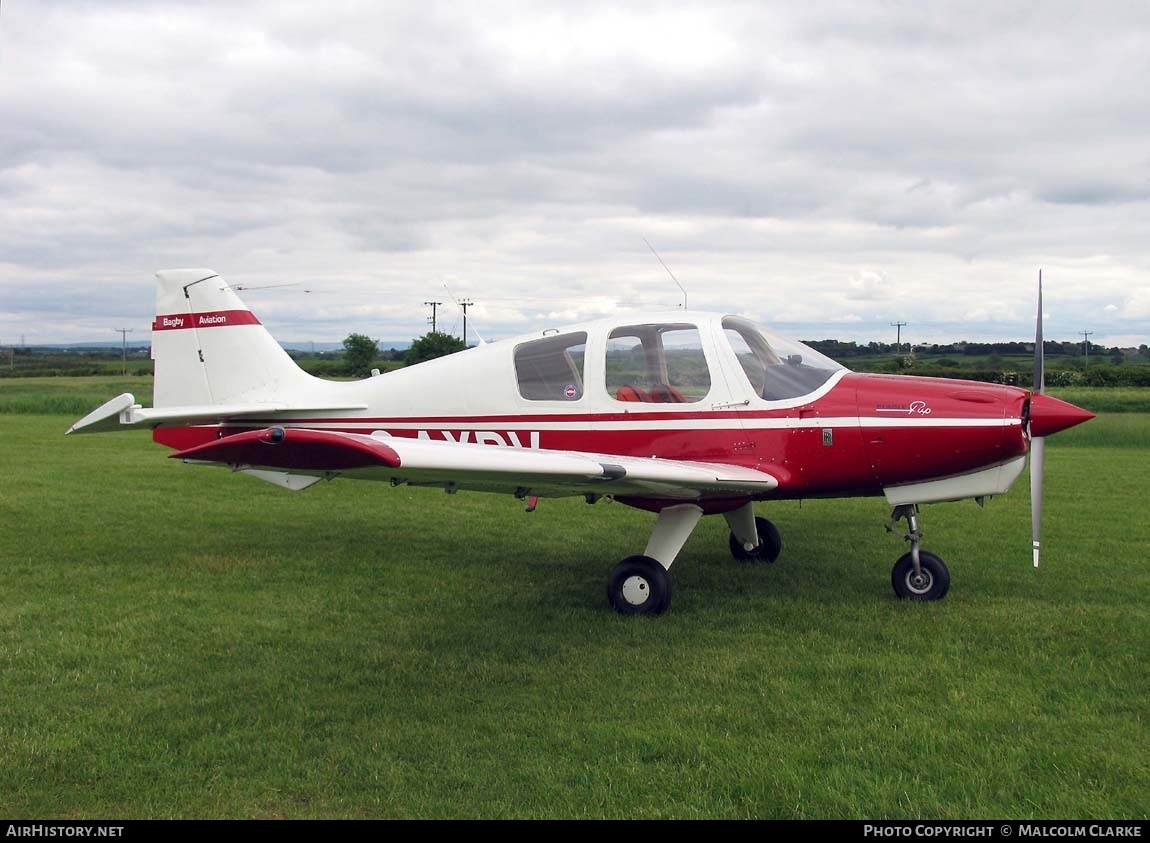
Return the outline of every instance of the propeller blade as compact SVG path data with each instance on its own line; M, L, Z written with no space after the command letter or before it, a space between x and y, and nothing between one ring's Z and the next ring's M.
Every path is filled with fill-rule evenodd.
M1045 437L1033 437L1030 446L1031 502L1033 563L1035 568L1039 567L1041 526L1042 520L1043 487L1044 471L1044 453Z
M1033 391L1040 394L1045 393L1044 372L1043 309L1042 294L1042 272L1040 269L1038 283L1038 305L1036 325Z
M1044 437L1031 435L1030 447L1031 499L1033 566L1039 567L1044 472ZM1038 282L1038 303L1036 323L1034 363L1033 392L1040 395L1045 392L1044 375L1043 305L1042 298L1042 272L1040 268ZM1033 414L1028 427L1033 428ZM1034 401L1032 397L1032 409Z

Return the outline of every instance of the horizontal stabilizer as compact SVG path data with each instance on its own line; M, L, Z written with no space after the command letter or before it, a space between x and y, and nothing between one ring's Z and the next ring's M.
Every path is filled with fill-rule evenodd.
M121 418L125 413L139 406L135 402L134 395L130 393L123 393L108 401L73 424L65 434L104 432L116 429L122 424Z
M74 424L66 433L85 433L102 432L135 426L154 428L160 425L218 423L233 419L256 417L263 418L307 413L356 411L366 409L366 405L360 404L319 405L314 403L296 404L266 402L192 406L176 406L157 408L144 408L135 403L132 393L124 393L106 403Z

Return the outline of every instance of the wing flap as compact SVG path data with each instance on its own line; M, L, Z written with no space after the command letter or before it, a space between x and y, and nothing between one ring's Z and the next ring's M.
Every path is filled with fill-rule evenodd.
M301 491L322 480L322 476L298 475L280 471L269 471L257 469L240 469L242 473L291 491Z

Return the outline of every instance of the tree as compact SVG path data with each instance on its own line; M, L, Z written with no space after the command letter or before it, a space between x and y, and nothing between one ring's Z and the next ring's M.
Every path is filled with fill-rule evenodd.
M451 354L465 349L463 340L442 332L430 332L419 338L412 341L412 345L405 355L406 365L411 365Z
M343 341L344 353L344 368L346 373L359 377L367 377L377 356L377 341L365 335L352 333Z

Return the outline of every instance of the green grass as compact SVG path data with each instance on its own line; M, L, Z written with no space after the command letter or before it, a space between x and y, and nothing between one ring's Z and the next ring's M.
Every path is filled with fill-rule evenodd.
M150 406L154 379L150 376L112 377L80 377L14 378L0 380L0 414L59 414L73 416L78 419L120 393L131 392L143 406Z
M1044 567L1030 568L1026 482L980 509L970 502L925 508L926 545L948 560L955 582L941 604L901 604L890 594L889 571L903 544L880 529L887 509L880 499L761 506L781 528L786 548L777 566L742 565L728 558L723 519L705 518L676 564L674 608L660 619L623 619L606 608L605 579L611 564L645 544L652 516L616 505L547 500L531 516L512 498L337 481L294 494L220 469L183 466L139 432L62 438L73 417L0 414L0 694L0 815L23 817L1145 817L1150 798L1149 528L1142 512L1150 469L1146 415L1107 416L1049 440Z

